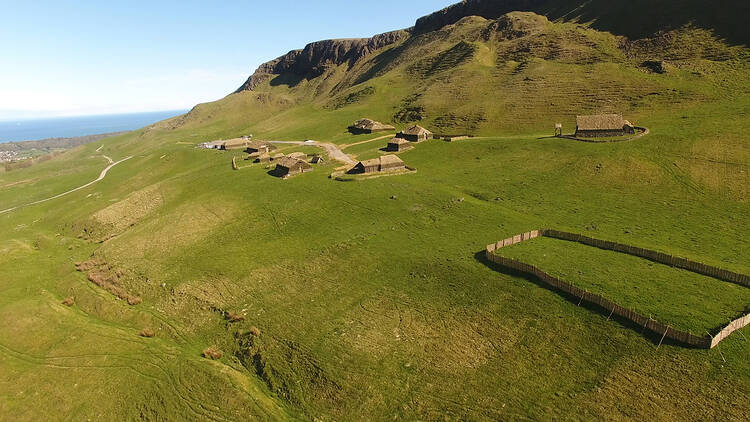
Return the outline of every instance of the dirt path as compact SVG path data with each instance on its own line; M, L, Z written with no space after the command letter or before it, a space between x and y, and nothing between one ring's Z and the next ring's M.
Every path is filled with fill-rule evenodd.
M315 146L323 148L327 151L330 157L331 158L346 164L356 164L356 161L343 152L338 145L331 143L320 143L322 142L307 143L300 141L271 141L271 143L278 144L288 144L310 146Z
M56 199L69 194L88 187L103 179L107 174L109 170L118 164L123 162L132 158L132 155L126 158L119 161L115 162L109 157L105 156L102 156L108 161L109 165L103 170L101 172L98 178L86 184L62 193L51 197L30 203L23 205L0 211L0 214L8 213L17 209L42 203L52 200Z

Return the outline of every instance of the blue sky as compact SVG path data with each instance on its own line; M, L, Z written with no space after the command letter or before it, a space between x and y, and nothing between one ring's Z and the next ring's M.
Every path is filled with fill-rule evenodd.
M203 102L219 99L237 88L259 64L316 40L332 38L366 37L382 32L412 26L416 18L449 5L456 0L391 0L367 1L324 0L315 2L282 0L270 1L121 1L76 1L0 0L0 118L63 116L182 109Z

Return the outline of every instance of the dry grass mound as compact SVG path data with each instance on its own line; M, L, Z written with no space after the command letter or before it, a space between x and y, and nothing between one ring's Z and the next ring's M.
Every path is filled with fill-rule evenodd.
M223 353L218 347L214 345L204 350L202 354L204 358L215 360L221 359L223 355Z
M151 338L155 337L155 333L152 329L148 328L144 328L139 334L139 336L146 338Z
M245 320L245 316L241 314L237 313L227 312L226 315L226 319L230 322L234 323L237 322L241 322Z

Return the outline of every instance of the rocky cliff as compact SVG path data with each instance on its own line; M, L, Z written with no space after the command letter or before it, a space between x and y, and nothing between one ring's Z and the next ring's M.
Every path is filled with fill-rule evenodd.
M253 90L260 84L276 75L289 74L310 79L322 75L327 68L344 64L352 65L361 59L382 48L400 41L408 37L409 31L401 30L377 35L371 38L326 40L311 43L299 50L294 50L276 59L263 64L252 75L237 91Z

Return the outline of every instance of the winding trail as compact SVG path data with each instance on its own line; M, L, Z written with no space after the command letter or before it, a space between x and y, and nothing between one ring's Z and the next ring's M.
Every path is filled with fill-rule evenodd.
M119 161L115 162L109 157L102 155L107 160L109 164L106 168L102 170L98 178L86 184L62 193L51 197L15 207L0 211L0 214L8 213L17 209L34 205L46 202L52 200L56 199L69 194L86 188L102 180L107 174L110 169L119 164L134 157L132 156L127 157Z
M350 157L341 150L338 145L331 143L322 143L320 142L308 143L301 141L271 141L271 143L278 144L291 144L296 145L317 146L325 149L328 153L331 158L346 164L356 164L356 161Z

